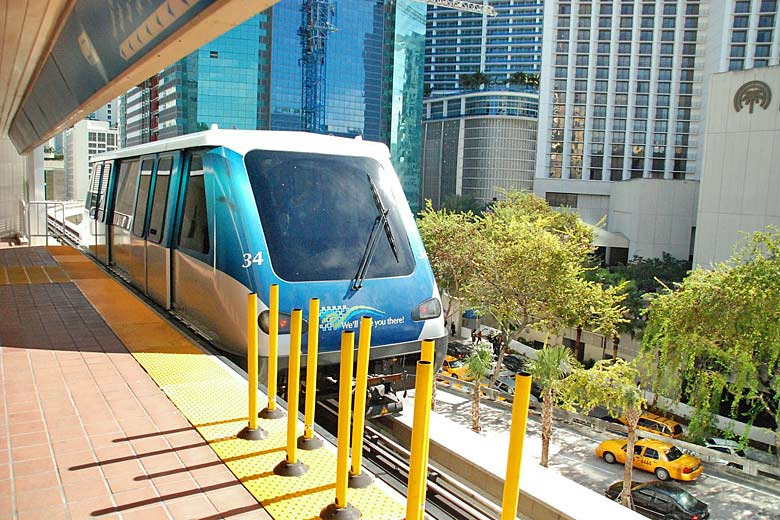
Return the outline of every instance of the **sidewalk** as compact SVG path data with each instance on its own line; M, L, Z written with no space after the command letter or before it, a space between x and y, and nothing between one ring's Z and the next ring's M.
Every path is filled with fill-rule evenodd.
M7 277L0 287L0 434L0 519L172 518L271 518L262 514L262 507L231 473L203 439L140 366L73 283L52 283L51 277L30 281L32 277L49 273L36 266L45 265L60 269L43 248L0 250L0 265ZM88 276L94 265L62 256L60 266L73 277ZM10 273L17 278L27 276L28 283L8 284Z

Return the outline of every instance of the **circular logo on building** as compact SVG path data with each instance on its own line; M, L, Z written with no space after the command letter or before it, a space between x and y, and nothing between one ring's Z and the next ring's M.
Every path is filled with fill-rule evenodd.
M770 87L765 83L757 80L748 82L741 86L735 94L733 102L735 110L739 112L744 108L749 106L749 112L753 113L755 105L759 105L762 109L767 110L772 98Z

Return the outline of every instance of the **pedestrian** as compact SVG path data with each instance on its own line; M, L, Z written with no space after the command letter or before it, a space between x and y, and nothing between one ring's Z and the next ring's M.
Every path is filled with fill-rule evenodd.
M479 344L482 340L482 330L480 329L477 333L477 341Z
M471 333L471 338L472 344L476 344L476 341L477 335L475 330L472 330Z
M456 327L454 321L450 323L450 327L451 335L452 336L454 337L456 333Z

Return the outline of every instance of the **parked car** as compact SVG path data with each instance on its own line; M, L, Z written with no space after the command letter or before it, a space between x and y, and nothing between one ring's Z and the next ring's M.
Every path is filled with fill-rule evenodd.
M474 379L474 377L469 370L465 360L456 358L450 355L446 355L441 369L444 374L450 377L466 381L470 381Z
M640 416L637 428L639 430L647 431L677 439L681 439L684 435L682 426L674 420L651 413L645 412ZM620 418L620 421L625 425L627 422L625 418Z
M665 481L671 479L686 481L693 481L702 473L704 469L700 459L691 455L685 454L678 448L671 444L651 439L641 439L635 443L634 452L633 467L654 473L659 480ZM596 449L596 454L610 464L617 462L624 464L626 459L625 451L627 443L625 439L610 439L602 442Z
M741 448L739 443L735 441L721 438L712 437L704 439L704 446L710 449L737 457L746 457L745 451ZM725 460L718 460L717 462L721 464L732 464Z
M733 440L716 437L709 437L704 440L704 446L708 448L735 456L749 459L769 465L777 465L777 460L773 454L749 447L743 449L739 443ZM720 461L724 464L728 463L725 461Z
M525 356L514 354L504 355L503 361L503 365L509 370L515 373L521 372L525 370L525 366L528 360Z
M513 399L515 391L515 375L506 373L498 376L494 385L494 388L510 396L509 401ZM529 402L534 402L538 403L539 399L531 393L529 396Z
M710 517L708 505L695 497L690 493L673 484L660 481L651 481L642 483L635 483L632 487L633 509L647 518L678 520L705 520ZM605 497L618 501L621 497L623 486L623 480L610 484L605 493Z
M455 358L462 359L467 357L473 352L473 348L467 345L461 343L455 342L449 342L447 348L447 355L451 356Z

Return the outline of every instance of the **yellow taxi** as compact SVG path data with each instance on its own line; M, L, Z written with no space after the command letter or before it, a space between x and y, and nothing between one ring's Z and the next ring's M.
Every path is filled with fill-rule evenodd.
M671 479L683 481L693 481L702 473L704 468L699 458L684 453L678 448L671 444L651 439L641 439L635 443L634 452L633 467L653 473L660 480L665 481ZM602 458L608 463L612 464L616 462L624 464L626 459L625 451L627 443L626 439L610 439L602 442L596 449L596 455Z
M465 381L470 381L474 379L474 377L468 369L468 365L464 359L455 358L454 356L446 355L442 367L442 372L446 375L455 379L459 379Z
M675 421L652 413L646 412L640 416L637 426L638 430L647 431L676 439L680 439L684 437L683 427ZM625 418L619 418L620 422L626 425L627 422Z

